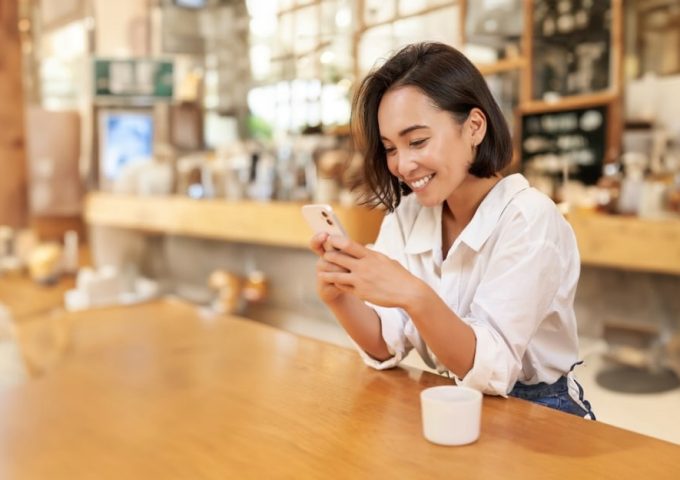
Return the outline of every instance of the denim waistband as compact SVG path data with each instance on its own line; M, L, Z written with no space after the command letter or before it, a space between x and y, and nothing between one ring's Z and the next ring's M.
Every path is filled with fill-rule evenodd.
M542 382L531 385L527 385L520 382L517 382L509 394L514 397L530 400L550 396L559 395L568 392L568 380L566 376L561 376L556 382L549 384Z

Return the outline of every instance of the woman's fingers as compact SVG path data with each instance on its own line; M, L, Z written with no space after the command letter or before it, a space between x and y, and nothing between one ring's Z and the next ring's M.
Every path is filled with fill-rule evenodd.
M335 284L335 287L339 290L344 293L354 293L354 287L349 285L337 284Z
M317 233L310 239L309 246L312 251L319 256L323 256L326 250L324 247L324 245L328 240L329 235L326 233Z
M329 241L332 246L337 249L349 255L358 259L362 258L368 254L371 251L365 247L357 242L354 241L347 237L339 236L329 236Z
M323 255L323 259L330 263L337 265L348 271L352 271L356 265L357 259L346 254L340 251L328 251Z
M334 263L327 261L323 258L320 258L317 262L316 266L317 272L337 272L346 273L350 271Z
M321 280L326 283L332 283L338 286L342 285L347 286L353 286L352 281L352 274L348 272L331 272L323 271L318 274Z

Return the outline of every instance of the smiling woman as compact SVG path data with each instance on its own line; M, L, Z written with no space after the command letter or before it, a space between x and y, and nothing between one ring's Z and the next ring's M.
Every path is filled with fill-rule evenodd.
M317 289L320 296L358 346L365 363L377 369L393 368L414 348L428 366L464 385L492 395L515 396L586 418L595 418L572 371L578 363L578 343L573 303L580 266L574 234L552 201L536 190L519 173L502 179L500 172L511 160L511 143L507 125L481 74L464 55L446 44L426 43L406 46L364 80L354 100L352 122L355 139L365 155L365 179L370 192L369 203L384 205L391 213L385 217L375 246L370 250L347 237L314 236L309 246L320 257L317 266ZM323 250L327 240L335 249Z
M392 89L385 93L378 109L378 118L387 166L392 176L398 178L403 187L415 192L421 205L434 206L444 201L448 195L463 183L474 161L478 146L483 141L487 127L486 116L477 106L471 109L464 120L460 121L448 112L433 105L429 97L413 86L403 86ZM488 183L495 183L496 179L491 176ZM375 160L384 165L385 159Z
M400 177L386 160L386 156L397 152L395 141L397 137L408 140L409 147L422 147L433 135L423 135L423 131L436 129L435 137L439 147L449 150L455 147L466 148L470 153L458 161L473 175L483 178L492 177L510 162L512 155L511 139L506 122L483 77L472 63L461 53L449 46L436 43L410 45L403 49L380 68L367 76L362 83L353 103L352 128L355 139L366 155L365 176L368 188L374 193L368 203L382 204L391 211L398 206L402 195L410 193L413 188L407 183L399 183ZM405 113L417 123L405 125ZM389 133L393 135L392 141L385 143ZM451 151L450 156L461 157Z

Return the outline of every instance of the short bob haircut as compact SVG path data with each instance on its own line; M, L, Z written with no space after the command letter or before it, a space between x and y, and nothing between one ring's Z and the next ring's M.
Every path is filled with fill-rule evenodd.
M378 109L384 95L388 90L406 86L416 87L431 99L438 108L448 111L458 123L464 123L473 107L479 109L486 115L487 127L485 137L478 147L476 157L468 171L479 178L488 178L501 171L511 161L512 153L511 139L507 124L482 75L464 55L453 47L441 43L428 42L408 45L395 54L363 80L353 100L351 120L351 127L356 147L364 154L364 182L369 191L365 200L366 204L376 206L382 204L391 212L399 205L402 195L410 195L411 189L392 175L388 169L385 149L381 140L378 122Z

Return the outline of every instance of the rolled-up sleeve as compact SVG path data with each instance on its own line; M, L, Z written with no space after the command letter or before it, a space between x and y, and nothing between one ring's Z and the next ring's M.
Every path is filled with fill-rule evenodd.
M413 347L403 332L408 318L403 310L396 308L386 308L367 303L372 308L376 311L380 319L382 336L389 352L393 356L386 360L380 361L373 358L357 345L357 348L361 357L368 366L381 370L392 368L398 365L401 361L410 351Z
M559 255L554 244L517 238L509 245L504 246L500 254L490 262L490 266L476 292L468 314L463 319L474 331L476 338L475 358L472 369L462 379L456 378L458 384L468 386L489 394L506 396L517 381L522 368L522 359L529 343L547 313L551 303L559 287Z
M407 315L402 309L383 307L366 302L369 307L376 311L380 319L382 336L392 357L384 361L376 360L355 344L362 358L367 365L377 369L386 369L396 367L413 347L405 335L405 326L409 319ZM367 247L402 263L405 267L404 251L404 237L400 227L396 212L385 216L375 243Z

